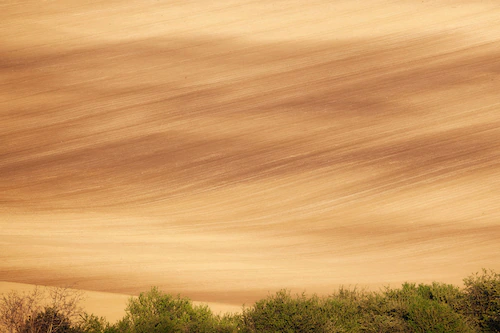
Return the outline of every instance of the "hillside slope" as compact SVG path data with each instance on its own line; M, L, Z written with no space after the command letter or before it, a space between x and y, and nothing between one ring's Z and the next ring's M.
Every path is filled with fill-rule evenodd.
M486 267L499 270L500 122L500 25L500 7L493 1L329 1L285 1L152 2L115 0L82 4L78 1L4 1L0 6L0 77L0 281L52 285L72 285L88 290L134 294L156 285L168 292L184 294L195 300L237 304L248 303L280 288L326 293L342 283L371 288L408 281L460 283L462 277Z

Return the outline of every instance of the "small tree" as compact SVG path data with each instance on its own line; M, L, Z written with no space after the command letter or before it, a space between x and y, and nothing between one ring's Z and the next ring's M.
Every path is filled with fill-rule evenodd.
M22 293L12 291L0 298L0 325L3 331L10 333L22 333L26 322L31 318L35 317L38 312L42 311L43 293L41 289L36 286L33 291L29 293L24 292Z
M193 332L214 332L218 324L218 320L207 306L193 306L192 301L186 298L176 297L162 292L158 288L154 287L148 292L141 293L138 298L131 298L126 309L127 315L118 325L118 330L134 333Z
M93 314L84 313L76 327L74 327L76 332L95 333L108 333L121 332L115 325L111 325L104 317L99 317Z
M292 296L288 290L281 290L265 299L258 301L251 307L244 310L242 318L245 332L285 332L289 333L296 332L327 332L332 330L331 326L332 324L324 307L324 300L314 295L309 297L304 294Z
M0 332L15 333L62 332L53 330L59 327L66 327L66 323L70 324L77 319L82 312L79 304L83 299L83 293L67 288L43 288L35 287L31 292L23 292L11 291L10 293L2 295L0 299ZM44 324L49 331L41 330Z
M22 333L71 333L71 324L70 320L55 309L47 306L43 312L39 312L34 318L29 318L26 322Z
M464 279L465 289L465 297L463 310L465 314L472 317L484 332L500 332L500 275L491 270L490 271L483 269L482 274L477 273Z

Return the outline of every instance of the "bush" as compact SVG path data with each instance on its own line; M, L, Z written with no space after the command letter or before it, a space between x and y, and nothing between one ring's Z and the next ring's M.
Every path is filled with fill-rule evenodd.
M75 331L79 332L88 333L112 333L119 332L116 326L111 324L103 317L98 317L92 314L85 313L81 316L81 320L75 328Z
M466 318L453 310L449 305L432 300L426 299L422 297L415 297L410 300L408 306L408 314L406 319L411 327L411 332L420 333L434 332L435 333L457 333L461 332L466 333L472 333L476 331L467 322Z
M459 309L463 301L464 296L461 290L457 287L450 284L446 284L434 282L431 285L421 284L418 287L418 294L425 299L432 300L443 304L447 304L454 309Z
M404 320L404 316L407 315L406 304L404 301L397 299L390 298L383 294L377 293L373 293L368 295L360 322L361 322L360 332L373 332L398 333L409 332L410 329L408 323Z
M420 285L406 283L399 289L387 289L383 294L369 293L341 288L337 292L326 298L320 298L316 296L307 297L303 294L293 297L286 291L281 291L272 296L258 302L252 307L243 312L243 327L245 332L320 332L339 333L343 332L426 333L430 332L441 333L471 333L476 332L474 326L469 324L467 318L455 310L459 305L462 298L459 288L444 284Z
M129 300L124 319L111 326L104 318L81 313L78 306L81 295L72 293L67 289L50 289L48 295L39 289L23 294L12 292L0 298L0 332L19 333L49 332L54 333L126 333L207 332L230 333L279 332L370 333L374 332L393 333L452 333L500 332L500 274L484 270L481 275L477 273L464 280L465 288L461 289L452 285L439 283L423 284L404 283L400 288L394 289L387 288L380 293L370 293L342 288L328 297L308 296L304 294L292 296L288 290L282 290L259 301L239 314L214 315L207 306L196 306L188 299L163 293L155 288Z
M321 300L317 296L307 297L303 294L292 297L289 291L281 290L274 295L257 302L250 308L244 309L242 318L243 322L243 327L245 332L327 332L331 324Z
M465 295L463 303L463 312L474 320L481 328L485 332L500 332L500 274L496 273L492 270L488 271L483 269L482 274L477 273L464 279L465 288L464 293Z
M70 333L74 332L71 327L71 323L69 319L54 308L48 307L44 309L44 311L40 312L34 317L27 320L22 331L24 333L37 333L41 332L54 333Z
M338 291L326 298L324 304L325 311L327 312L330 323L329 332L361 332L363 328L364 316L364 312L367 308L367 301L369 297L369 294L355 289L352 290L341 287Z
M422 332L435 332L439 333L450 332L462 332L467 333L476 331L473 325L470 324L466 317L458 312L463 297L459 289L451 285L433 283L432 285L404 283L401 289L387 289L384 294L386 298L385 305L386 314L389 314L404 321L405 330L418 333Z
M156 288L152 288L149 292L141 293L138 298L134 298L130 299L126 311L127 313L124 319L117 325L118 331L123 332L139 333L172 332L216 332L219 328L219 318L213 315L208 306L193 306L192 302L186 298L174 297L160 291Z

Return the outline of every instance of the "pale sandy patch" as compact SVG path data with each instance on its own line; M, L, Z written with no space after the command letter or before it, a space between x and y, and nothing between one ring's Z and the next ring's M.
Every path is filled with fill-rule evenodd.
M282 288L327 294L341 285L354 285L374 289L407 281L460 283L464 277L483 268L499 269L500 128L499 111L500 72L500 9L495 1L293 1L104 1L86 4L76 1L3 1L0 7L0 76L0 273L1 281L56 286L73 285L96 292L92 302L116 318L127 295L137 295L153 286L200 301L221 304L222 309L237 309Z

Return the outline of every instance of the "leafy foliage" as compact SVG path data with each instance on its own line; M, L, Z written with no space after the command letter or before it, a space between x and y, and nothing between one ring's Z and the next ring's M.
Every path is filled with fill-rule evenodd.
M259 301L252 307L244 311L243 316L244 327L246 332L326 332L330 322L323 306L323 301L315 296L311 297L307 297L303 294L296 297L292 297L289 291L281 290L274 295Z
M477 273L464 279L465 288L440 283L424 284L405 283L399 288L387 288L380 292L371 292L342 288L327 297L309 296L305 294L293 295L287 290L282 290L259 301L250 307L244 308L242 314L214 315L207 306L194 306L189 299L167 294L155 288L129 300L124 318L115 324L108 323L105 318L79 312L78 304L79 296L74 296L63 289L50 292L48 298L39 290L27 294L11 293L0 297L0 333L159 333L176 332L189 333L199 332L234 333L279 332L370 333L374 332L393 333L459 333L500 332L500 274L490 271L483 270L482 274ZM77 321L76 314L81 315Z
M119 322L120 331L135 333L176 332L209 332L224 331L221 327L217 327L221 323L218 317L213 315L208 306L193 306L192 302L187 298L175 297L160 291L156 288L152 288L149 292L141 293L139 297L130 299L129 303L126 310L127 314L120 324ZM229 326L227 322L224 322L225 326Z
M119 331L115 326L110 324L104 317L99 317L92 314L84 313L81 317L81 319L74 329L78 332L91 333L114 333Z
M500 332L500 274L493 271L483 270L482 274L477 273L464 279L465 288L464 293L464 313L474 319L484 332Z

